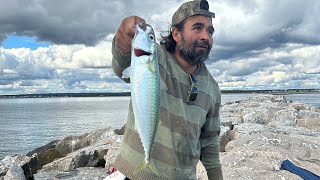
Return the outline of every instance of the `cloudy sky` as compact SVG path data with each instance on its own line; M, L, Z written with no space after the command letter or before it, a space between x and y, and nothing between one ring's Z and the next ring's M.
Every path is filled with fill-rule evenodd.
M52 93L73 92L110 92L129 91L129 85L124 83L116 77L111 68L111 41L122 19L130 15L137 15L143 18L156 29L158 39L160 33L168 30L173 12L185 1L181 0L169 0L165 3L160 4L156 1L144 0L67 0L0 0L0 94ZM209 0L210 10L216 13L216 18L212 20L215 28L214 43L207 65L211 73L219 83L221 89L276 89L299 88L320 88L320 0Z

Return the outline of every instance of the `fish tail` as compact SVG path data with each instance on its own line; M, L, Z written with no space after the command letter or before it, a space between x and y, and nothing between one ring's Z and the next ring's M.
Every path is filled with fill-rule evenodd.
M155 164L150 161L148 163L144 161L142 161L144 162L140 164L136 169L134 173L134 174L138 173L138 172L143 170L148 167L151 171L152 173L156 174L157 177L160 177L159 171L158 170L155 165Z

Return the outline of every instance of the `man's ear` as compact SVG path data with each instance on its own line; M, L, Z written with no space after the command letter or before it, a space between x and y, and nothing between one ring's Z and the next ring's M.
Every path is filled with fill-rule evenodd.
M173 39L177 42L179 42L181 38L181 32L176 28L172 28L172 33Z

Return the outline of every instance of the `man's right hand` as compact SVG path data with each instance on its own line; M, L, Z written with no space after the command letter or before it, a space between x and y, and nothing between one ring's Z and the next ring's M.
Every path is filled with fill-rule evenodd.
M135 33L136 28L136 24L143 23L141 22L145 23L145 21L144 19L137 16L130 16L126 18L125 18L120 25L116 34L114 38L115 38L115 46L119 49L124 53L127 54L131 53L131 43Z

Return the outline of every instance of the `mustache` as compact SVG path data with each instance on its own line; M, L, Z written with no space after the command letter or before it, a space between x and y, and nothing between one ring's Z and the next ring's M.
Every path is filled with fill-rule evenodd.
M203 40L195 42L195 45L198 46L204 46L208 48L210 47L209 41L207 40Z

